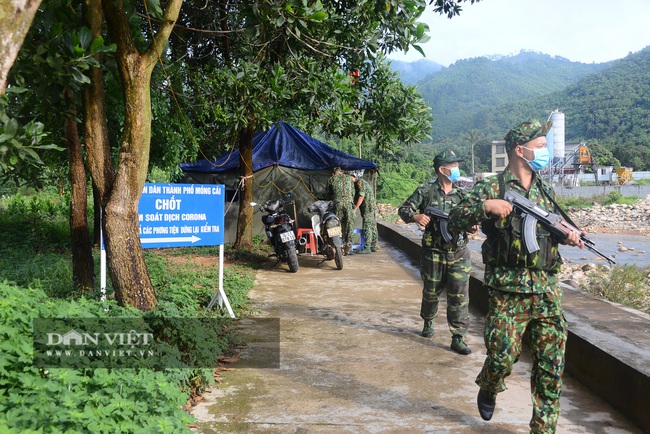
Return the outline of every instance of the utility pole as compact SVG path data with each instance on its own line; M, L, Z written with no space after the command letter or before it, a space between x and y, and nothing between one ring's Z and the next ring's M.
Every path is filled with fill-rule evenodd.
M475 173L474 158L474 143L472 140L471 145L471 162L472 178L473 178Z

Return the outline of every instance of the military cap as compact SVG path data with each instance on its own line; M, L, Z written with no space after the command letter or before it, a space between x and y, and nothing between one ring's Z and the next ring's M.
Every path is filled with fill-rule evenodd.
M542 136L546 135L552 126L552 121L548 121L542 124L538 121L533 119L529 119L513 128L508 132L504 138L506 145L506 150L509 151L520 145Z
M333 167L331 171L333 172L331 173L339 172L337 171L342 171L342 168L338 166L334 166L336 167Z
M459 157L451 150L447 150L437 154L434 158L434 167L439 167L444 164L456 162L460 162L465 161Z

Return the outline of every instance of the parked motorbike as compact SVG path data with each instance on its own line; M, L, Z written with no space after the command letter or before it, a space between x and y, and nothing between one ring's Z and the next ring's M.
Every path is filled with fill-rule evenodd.
M284 206L293 204L293 202L280 199L268 200L259 206L259 210L254 212L266 212L267 214L262 216L262 221L265 226L265 231L269 241L274 250L274 255L277 259L275 266L280 262L286 262L291 272L297 272L299 268L296 246L296 239L294 227L294 220L284 211ZM252 207L259 204L251 202Z
M324 255L325 259L321 263L325 261L334 259L337 269L341 270L343 266L342 237L342 231L339 218L334 213L329 210L332 205L332 201L319 200L307 208L307 211L316 214L312 216L312 227L317 239L318 249L318 253Z

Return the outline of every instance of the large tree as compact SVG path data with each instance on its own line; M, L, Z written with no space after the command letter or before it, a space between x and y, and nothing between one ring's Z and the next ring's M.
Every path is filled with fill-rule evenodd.
M15 162L11 176L39 185L43 166L39 161L43 156L50 165L63 168L54 172L61 176L69 173L70 195L70 223L73 269L73 286L80 291L92 290L94 286L94 270L92 254L92 245L87 222L87 181L81 140L78 130L80 120L78 107L81 103L80 91L89 80L83 73L99 63L92 55L111 49L104 46L101 38L93 40L90 30L80 22L81 8L73 9L67 1L55 0L45 0L35 19L10 75L10 91L23 90L16 99L12 97L8 112L20 121L39 119L46 123L54 144L61 144L68 151L64 154L57 152L43 153L44 146L34 149L37 159L33 164ZM68 165L63 160L63 156L68 156Z
M247 248L252 242L252 209L249 205L253 198L252 145L253 133L266 128L274 121L287 120L308 130L317 130L341 137L355 135L374 140L378 150L421 139L427 135L430 116L423 101L416 97L413 89L404 86L382 66L382 54L397 50L419 49L416 43L426 40L427 25L416 21L428 4L425 0L376 2L368 0L347 1L304 2L275 0L209 4L202 11L203 18L218 24L212 39L204 34L200 37L211 41L201 44L201 63L193 73L206 111L212 107L211 123L223 125L221 142L239 147L241 185L236 247ZM460 1L437 0L430 3L439 12L453 16L460 11ZM187 17L188 23L194 22L192 17ZM359 71L359 76L349 77Z
M161 57L179 13L183 0L169 0L156 29L152 27L145 44L143 40L134 40L129 19L136 11L128 8L133 4L118 0L104 0L102 4L109 36L117 48L115 57L123 91L125 113L123 134L120 140L117 165L114 176L111 170L107 168L108 144L104 139L87 143L88 158L95 161L90 167L93 179L99 190L103 213L103 225L109 272L117 300L122 304L134 306L140 309L151 309L156 305L157 299L146 265L139 236L138 203L146 180L149 160L151 129L151 102L150 85L152 72ZM86 8L98 8L98 2L87 2ZM96 127L102 127L99 121Z

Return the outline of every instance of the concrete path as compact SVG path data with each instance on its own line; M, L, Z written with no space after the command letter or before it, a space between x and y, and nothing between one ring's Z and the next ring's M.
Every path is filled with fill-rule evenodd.
M237 324L250 344L241 352L241 361L230 365L234 369L223 372L222 379L192 412L198 419L196 432L208 433L527 433L532 408L529 389L530 356L525 353L507 382L508 390L498 395L495 415L489 423L481 420L476 407L477 387L474 380L482 366L485 355L482 336L483 317L472 311L470 334L466 340L473 350L470 356L457 355L449 349L451 338L446 322L444 303L435 321L436 333L432 340L419 337L422 324L419 314L421 283L418 269L400 252L386 243L380 243L381 251L372 254L344 257L344 270L336 270L332 261L317 265L319 257L301 256L299 273L289 273L285 264L259 271L255 287L249 294L260 315L253 320L243 319ZM566 376L558 433L642 433L618 413L570 377ZM279 323L279 363L270 367L260 366L273 359L277 347L272 328Z

